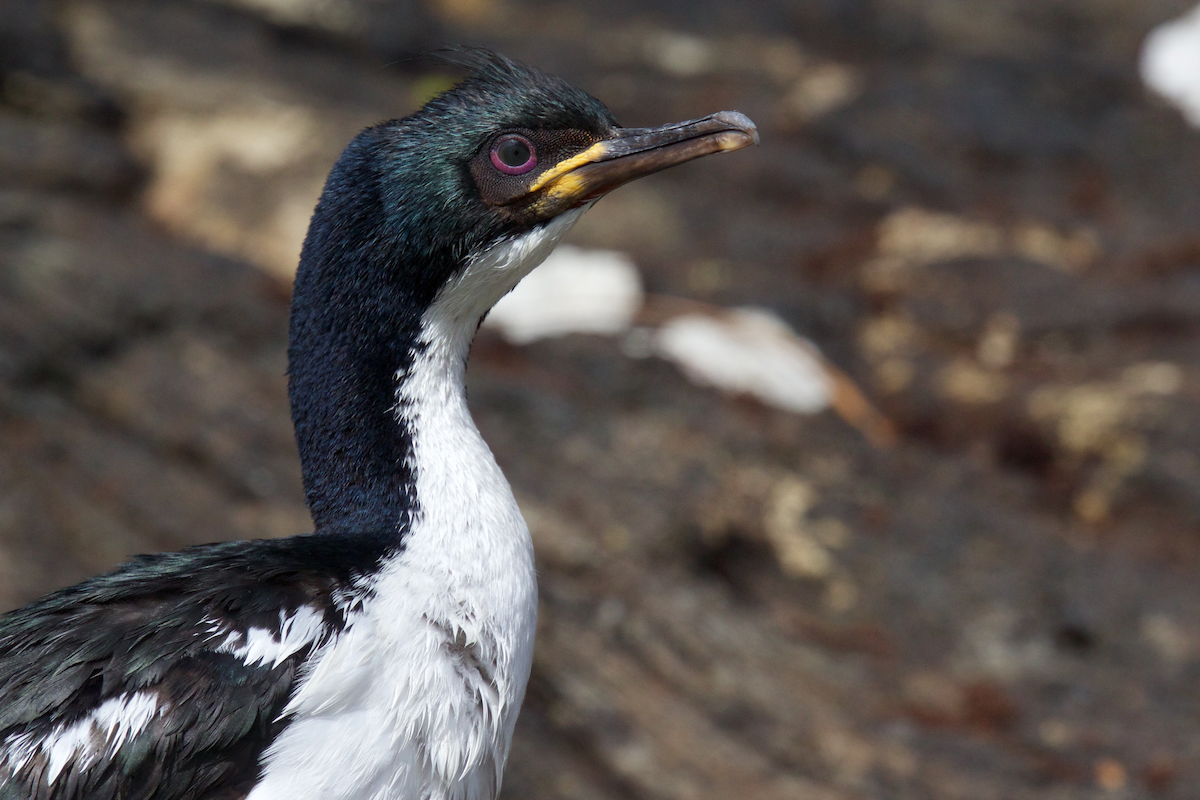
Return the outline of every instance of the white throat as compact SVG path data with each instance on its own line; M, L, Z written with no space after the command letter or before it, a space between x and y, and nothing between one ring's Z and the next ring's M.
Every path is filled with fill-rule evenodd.
M422 318L421 343L432 350L441 348L448 356L464 362L479 323L483 316L524 277L541 264L589 206L585 206L564 213L545 224L521 235L503 240L472 259L463 271L445 285ZM398 385L398 400L416 400L421 387ZM418 367L419 354L415 354L414 367L409 370L410 382Z
M397 375L396 418L410 432L417 512L403 552L413 558L427 559L430 565L444 562L465 568L480 557L489 559L496 529L508 531L513 522L508 516L517 509L509 487L475 425L467 406L464 381L466 358L482 317L495 303L544 260L586 209L581 208L561 215L550 222L520 236L502 241L473 259L458 276L446 285L422 317L422 331L409 369ZM523 520L517 537L524 546L530 546Z

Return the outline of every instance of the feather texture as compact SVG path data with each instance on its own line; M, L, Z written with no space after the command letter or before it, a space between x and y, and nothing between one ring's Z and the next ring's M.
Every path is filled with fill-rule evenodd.
M391 543L380 537L309 536L283 540L216 544L174 553L142 557L117 571L61 591L0 618L0 790L0 798L175 798L244 797L257 780L259 755L290 721L283 712L305 662L343 629L359 577L377 567Z

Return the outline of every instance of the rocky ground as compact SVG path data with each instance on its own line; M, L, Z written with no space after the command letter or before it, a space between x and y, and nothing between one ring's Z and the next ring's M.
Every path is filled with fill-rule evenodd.
M307 529L283 381L288 276L322 178L342 145L360 126L408 111L451 78L408 54L452 42L484 44L558 72L605 100L626 125L653 124L735 107L760 123L762 147L679 169L622 189L585 217L573 240L632 253L653 292L719 304L768 306L817 343L896 426L895 444L875 444L831 413L802 417L693 386L665 361L627 358L618 339L577 336L516 348L485 332L470 366L471 405L532 523L543 586L537 661L504 790L509 798L816 798L1192 798L1200 796L1200 182L1200 135L1139 85L1135 60L1146 31L1191 6L1190 0L827 0L820 2L414 0L0 0L0 606L9 608L143 552L205 541L298 533Z

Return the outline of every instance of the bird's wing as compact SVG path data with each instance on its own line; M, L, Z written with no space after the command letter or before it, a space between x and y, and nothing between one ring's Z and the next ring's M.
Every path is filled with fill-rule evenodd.
M261 753L288 723L281 715L305 660L344 625L344 609L354 602L354 568L325 537L308 536L284 540L207 545L177 553L143 557L117 571L61 591L0 618L0 799L106 800L110 798L209 799L244 797L257 779Z

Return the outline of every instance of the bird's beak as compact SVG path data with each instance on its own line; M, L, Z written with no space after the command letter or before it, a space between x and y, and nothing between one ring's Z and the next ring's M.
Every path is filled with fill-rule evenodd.
M543 213L555 214L591 201L632 180L710 154L735 150L760 142L757 128L749 118L739 112L722 111L703 118L654 128L618 128L613 135L554 165L539 176L523 197Z

